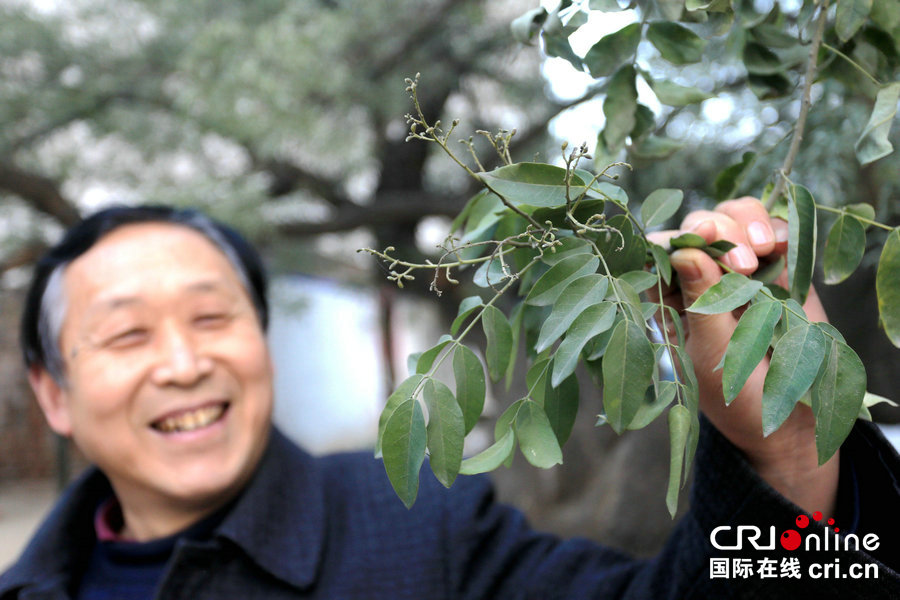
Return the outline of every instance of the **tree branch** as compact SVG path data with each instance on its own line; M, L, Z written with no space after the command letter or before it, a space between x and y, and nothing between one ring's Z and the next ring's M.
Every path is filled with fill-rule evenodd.
M438 196L421 192L383 194L370 205L350 205L337 210L330 220L319 222L302 222L288 223L278 226L278 231L283 234L300 236L347 231L361 227L377 227L384 224L413 223L427 216L456 216L463 206L462 200L456 196Z
M80 219L79 213L73 204L63 197L56 182L44 176L25 171L8 161L0 160L0 189L16 195L31 205L35 209L52 217L65 226L71 226Z
M811 88L815 78L818 62L819 49L822 43L828 11L828 1L821 5L814 36L812 37L806 72L804 78L800 111L794 130L790 147L780 171L776 176L776 183L767 202L767 208L771 208L777 200L784 192L785 183L791 171L802 141L806 122L811 102Z
M123 92L116 92L98 96L90 103L76 108L70 112L57 118L14 140L9 145L9 153L13 154L20 149L37 141L59 129L77 120L89 117L98 111L103 110L111 101L131 95Z
M26 245L19 249L8 258L0 262L0 274L4 273L9 270L31 264L37 260L44 252L48 247L43 244L35 242Z

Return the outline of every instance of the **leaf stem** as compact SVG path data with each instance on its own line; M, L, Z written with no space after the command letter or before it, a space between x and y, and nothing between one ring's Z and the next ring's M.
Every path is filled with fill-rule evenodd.
M838 49L825 42L822 42L821 46L827 50L835 54L847 62L865 76L877 86L881 87L882 83L860 65Z
M426 380L433 378L435 374L440 366L452 352L456 347L461 345L461 341L481 319L486 309L491 306L527 271L540 261L542 254L536 256L515 275L510 277L506 284L486 303L481 308L481 309L467 326L454 338L450 342L440 355L426 374L416 387L411 397L416 397L420 392Z
M820 7L820 11L816 26L816 30L811 42L809 55L802 93L800 112L794 130L790 147L780 170L776 175L776 183L767 203L767 209L771 209L775 202L784 192L785 180L791 171L802 141L808 114L811 103L811 88L814 82L818 61L818 52L823 40L824 30L827 19L829 1L825 0Z
M876 221L871 220L846 211L843 209L838 209L828 206L821 205L817 203L815 205L817 210L822 210L833 213L843 215L851 216L856 219L865 224L883 229L887 231L893 231L894 228Z

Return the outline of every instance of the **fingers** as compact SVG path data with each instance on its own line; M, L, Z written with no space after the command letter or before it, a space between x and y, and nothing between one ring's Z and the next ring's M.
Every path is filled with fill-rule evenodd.
M721 280L722 272L719 266L704 252L697 249L679 249L670 256L672 267L678 274L683 306L688 307L711 286ZM736 319L730 312L708 315L686 312L687 328L691 337L700 337L712 352L724 350L736 325Z
M743 229L745 240L757 256L766 256L772 253L775 248L776 236L768 213L762 203L753 198L746 197L741 199L725 201L719 204L715 209L731 218L737 225Z
M689 214L682 223L682 229L698 234L709 243L719 240L727 240L737 245L721 258L722 262L735 271L745 275L753 273L760 265L756 253L748 240L746 230L742 223L735 220L723 212L717 211L696 211Z

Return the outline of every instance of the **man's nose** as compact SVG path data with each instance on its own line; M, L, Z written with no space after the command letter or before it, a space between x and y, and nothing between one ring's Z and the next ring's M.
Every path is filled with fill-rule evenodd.
M188 332L183 331L180 327L173 325L162 328L160 343L160 356L153 372L153 382L160 386L169 385L189 386L208 375L212 371L213 363L211 359L203 354Z

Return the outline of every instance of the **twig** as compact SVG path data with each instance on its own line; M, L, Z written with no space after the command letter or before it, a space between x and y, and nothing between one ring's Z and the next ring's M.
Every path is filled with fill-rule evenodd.
M784 192L785 180L791 171L802 141L806 122L811 102L811 88L814 81L818 63L818 53L822 42L828 11L828 4L827 0L821 5L815 33L811 41L808 63L804 78L800 112L795 126L790 148L782 166L776 177L776 182L773 190L767 202L767 208L771 209L775 202Z

